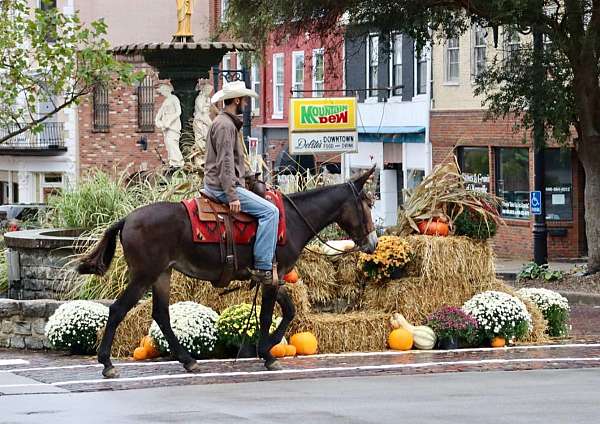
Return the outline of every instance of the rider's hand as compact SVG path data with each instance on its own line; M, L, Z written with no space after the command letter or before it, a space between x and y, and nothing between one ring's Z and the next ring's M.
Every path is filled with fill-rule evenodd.
M229 202L229 207L231 212L234 213L240 212L241 208L241 205L239 200L237 200Z

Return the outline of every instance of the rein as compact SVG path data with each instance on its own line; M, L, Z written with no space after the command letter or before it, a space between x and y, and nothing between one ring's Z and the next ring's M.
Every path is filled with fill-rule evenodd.
M282 193L283 197L288 200L294 209L302 219L311 231L313 233L313 237L316 237L319 241L333 250L339 252L332 255L329 255L313 250L306 246L305 245L303 249L315 254L323 256L339 256L353 253L359 251L359 247L355 245L355 247L349 250L341 250L334 247L330 245L322 238L309 221L300 210L293 200L286 194ZM361 212L362 221L364 224L364 212L358 203L358 199L359 195L356 188L351 182L346 182L351 188L354 200L357 204L358 208ZM366 233L362 235L362 239L369 235Z

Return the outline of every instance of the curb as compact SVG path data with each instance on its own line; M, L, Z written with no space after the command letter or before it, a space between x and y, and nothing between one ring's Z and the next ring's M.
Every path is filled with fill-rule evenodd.
M559 291L559 293L568 299L570 305L583 305L600 306L600 294L595 294L582 292L566 291Z

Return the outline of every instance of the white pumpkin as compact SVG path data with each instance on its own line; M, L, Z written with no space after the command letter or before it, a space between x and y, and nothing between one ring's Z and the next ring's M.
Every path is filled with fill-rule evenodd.
M402 314L394 313L390 319L390 322L393 328L403 328L413 334L414 347L418 349L425 350L433 349L437 340L435 333L430 327L422 325L423 326L413 326L406 320Z

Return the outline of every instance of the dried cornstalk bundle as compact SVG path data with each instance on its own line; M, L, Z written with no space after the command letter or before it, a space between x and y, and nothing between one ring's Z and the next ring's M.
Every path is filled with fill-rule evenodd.
M398 225L392 232L402 235L408 235L419 231L418 222L437 218L448 219L451 227L454 219L466 209L481 215L486 223L490 220L501 222L497 212L499 200L496 196L468 189L464 179L457 164L454 162L437 165L431 173L413 190L407 191L407 199L400 212Z

